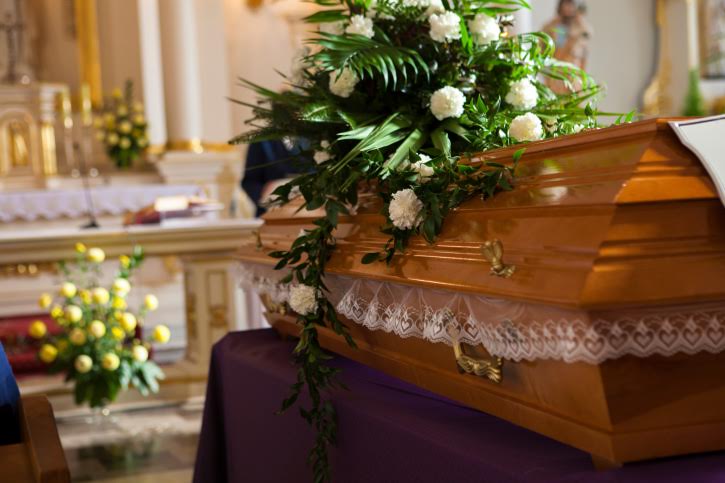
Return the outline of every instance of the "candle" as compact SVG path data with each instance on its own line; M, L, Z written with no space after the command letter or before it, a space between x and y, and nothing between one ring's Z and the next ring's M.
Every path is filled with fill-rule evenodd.
M68 90L62 90L60 93L60 109L63 120L63 124L66 129L73 129L72 107L71 102L70 95Z
M699 63L698 40L697 4L694 0L687 0L686 5L687 30L688 54L688 65L690 70L698 69Z
M90 86L86 83L81 84L81 106L82 122L83 126L88 127L92 126L93 122L92 109L91 95L90 90Z

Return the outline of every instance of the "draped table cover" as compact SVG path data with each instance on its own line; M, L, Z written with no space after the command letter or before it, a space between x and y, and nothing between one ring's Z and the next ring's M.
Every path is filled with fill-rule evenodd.
M81 189L66 190L40 190L0 193L0 222L7 223L15 221L55 220L65 218L76 218L86 215L88 208L85 191ZM145 185L104 186L92 187L90 191L96 215L120 215L138 210L152 203L160 196L190 196L202 194L202 189L195 185L176 185L149 184Z
M335 392L332 398L338 413L338 444L330 453L334 482L350 483L531 482L670 482L689 481L706 482L725 481L725 453L700 455L626 465L621 469L599 472L594 470L588 454L491 416L462 406L344 358L335 356L333 364L343 369L341 377L350 390ZM296 377L296 369L291 362L292 341L283 341L270 329L231 333L215 345L210 368L203 422L194 475L194 483L310 482L313 478L305 462L314 434L294 408L282 415L274 415Z

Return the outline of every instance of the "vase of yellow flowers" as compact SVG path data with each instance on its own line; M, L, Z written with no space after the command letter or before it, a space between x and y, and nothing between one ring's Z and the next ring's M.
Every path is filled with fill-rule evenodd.
M150 342L167 343L171 335L168 327L161 325L156 327L148 340L141 340L139 329L147 312L157 309L159 302L153 294L146 295L142 306L135 312L128 307L127 298L132 288L129 278L143 261L143 250L136 246L131 255L119 257L118 272L110 287L104 287L100 282L105 254L101 248L87 248L80 243L76 245L76 259L73 265L62 263L60 269L65 278L56 296L46 293L41 295L39 304L61 328L60 334L50 335L44 321L34 321L29 328L29 335L42 342L38 355L52 373L65 373L67 381L73 381L76 404L88 403L91 408L102 409L117 398L120 393L133 386L144 396L158 391L158 380L165 378L163 372L149 357Z
M117 167L123 169L128 168L138 159L148 146L147 124L142 103L134 101L133 84L129 79L126 83L124 91L118 88L113 91L111 98L104 103L102 115L95 119L98 140L103 143L107 153Z

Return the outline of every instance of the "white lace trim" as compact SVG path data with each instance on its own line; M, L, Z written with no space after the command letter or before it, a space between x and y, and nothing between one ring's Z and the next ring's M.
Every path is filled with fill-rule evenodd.
M415 337L438 343L452 344L453 339L474 345L482 344L490 354L512 361L547 359L596 364L627 355L642 357L657 355L669 356L677 353L694 354L700 352L716 353L725 350L725 303L637 310L606 313L592 319L584 312L446 291L420 288L407 285L329 275L325 282L331 290L330 298L341 315L372 330L382 330L404 338ZM240 269L241 285L269 294L277 303L286 300L286 286L276 283L284 274L258 264L244 264Z
M41 219L52 220L67 218L78 218L86 215L88 207L84 191L80 189L74 190L42 190L19 192L0 193L0 222L6 223L19 220L26 221L33 221ZM151 184L147 185L119 186L100 186L91 188L91 194L96 215L120 215L138 210L153 203L159 196L191 196L201 194L201 189L194 185L172 185Z

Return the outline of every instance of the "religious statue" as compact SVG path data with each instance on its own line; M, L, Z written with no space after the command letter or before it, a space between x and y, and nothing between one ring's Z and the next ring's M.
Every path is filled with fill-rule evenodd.
M586 19L586 8L584 4L575 0L559 0L556 17L545 25L544 31L553 38L556 45L555 58L573 64L582 69L586 68L589 51L589 44L592 34L592 29ZM547 84L558 93L566 92L560 81L552 80Z

